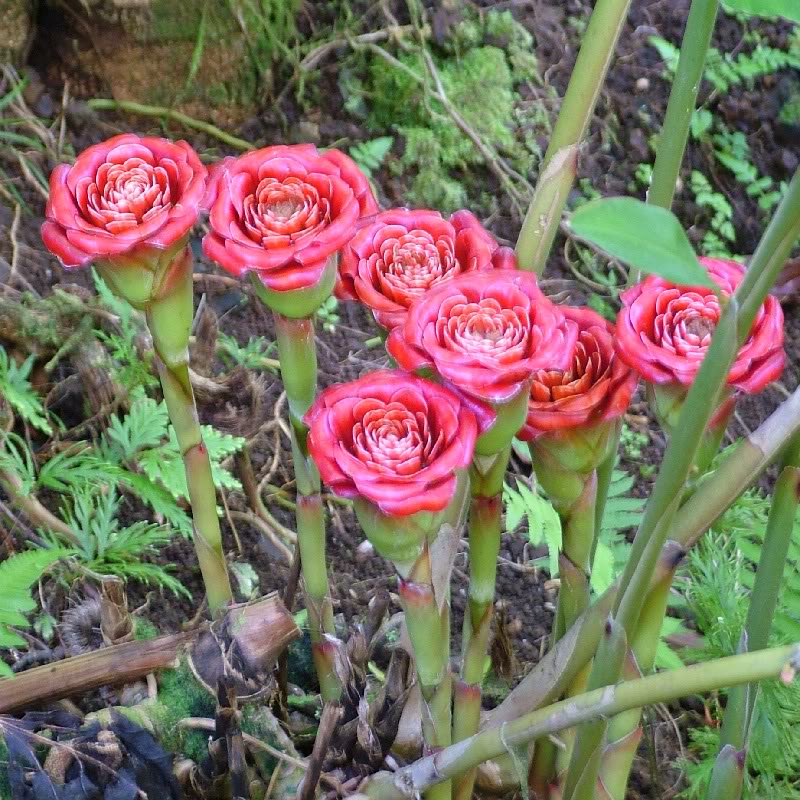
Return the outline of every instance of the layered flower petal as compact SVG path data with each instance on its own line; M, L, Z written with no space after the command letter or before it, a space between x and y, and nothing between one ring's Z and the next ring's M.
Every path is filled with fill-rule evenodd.
M717 296L707 288L677 286L657 277L651 277L629 289L621 296L624 305L617 318L615 347L619 358L653 384L689 386L693 381L705 356L721 312ZM728 377L728 385L745 393L759 393L770 382L779 378L785 364L783 314L776 298L769 296L758 312L748 337L740 349ZM744 268L735 261L701 258L700 262L725 296L732 295L743 278Z
M448 388L398 370L373 372L351 383L334 386L321 393L305 417L309 430L308 447L323 480L336 494L351 498L363 498L378 506L382 513L393 516L406 516L423 511L438 512L448 506L456 487L455 472L466 468L472 460L476 438L493 423L494 415L490 409L469 403Z
M321 277L329 257L341 249L354 234L358 220L377 211L377 205L367 179L350 158L334 149L321 154L312 144L274 146L251 152L237 159L226 159L214 169L203 203L210 211L211 232L203 239L204 253L237 277L254 270L265 285L276 291L289 291L315 285Z
M638 375L616 356L614 349L613 326L591 309L562 306L561 310L569 325L574 325L578 331L570 365L565 370L541 369L534 374L525 426L518 435L522 440L530 440L552 432L586 428L620 417L627 409L638 381Z
M387 349L401 367L408 370L432 369L453 386L478 400L495 404L506 404L526 389L537 369L567 370L577 333L576 326L567 324L561 311L542 294L532 273L513 271L467 273L432 288L411 305L403 324L393 329L387 341Z
M464 210L454 213L448 221L435 211L398 208L378 214L361 229L342 252L337 289L338 297L358 300L371 309L378 324L389 330L402 323L411 304L430 289L463 273L491 269L498 245L471 212ZM515 268L515 264L504 253L502 268Z
M124 134L93 146L80 154L72 166L63 164L54 169L50 179L50 191L42 233L44 244L69 268L82 266L98 258L109 259L135 252L146 260L148 252L167 250L184 238L196 221L206 189L207 171L192 148L185 142L174 143L164 139Z

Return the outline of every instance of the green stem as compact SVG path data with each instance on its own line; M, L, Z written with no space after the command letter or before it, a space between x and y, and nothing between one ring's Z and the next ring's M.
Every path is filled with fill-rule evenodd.
M693 0L683 38L679 60L669 99L663 127L658 143L651 184L647 196L649 203L669 209L672 203L689 133L690 127L718 9L718 0Z
M589 605L591 558L595 546L596 532L595 524L597 492L597 476L594 470L586 477L582 493L570 510L562 518L562 550L561 583L558 601L559 615L563 622L564 630L568 629ZM564 564L565 558L569 564Z
M595 530L594 545L591 556L591 563L593 564L600 535L602 531L602 525L609 488L611 484L614 470L617 464L618 458L619 441L621 430L620 426L609 449L609 456L597 467L597 494L595 508Z
M800 649L796 644L719 659L679 669L656 673L642 678L611 686L606 686L532 712L504 725L488 729L477 735L424 758L390 775L375 776L362 790L373 800L404 800L483 762L500 756L512 748L536 739L604 716L608 717L648 705L669 702L681 697L781 676L789 679L798 666Z
M253 150L253 143L238 138L209 123L196 119L176 110L164 107L145 105L130 101L96 98L87 100L87 104L90 109L98 111L103 110L118 111L145 116L170 119L186 127L204 132L237 149L243 151Z
M791 542L800 488L800 441L796 437L791 444L784 461L784 467L776 484L748 611L743 640L744 651L756 651L766 648L771 631L788 552ZM738 752L746 748L750 723L756 702L757 686L743 686L733 691L728 699L720 739L721 747L731 744Z
M717 468L700 485L675 516L670 540L662 551L657 569L648 587L648 593L658 586L664 575L672 573L687 549L695 545L702 535L748 486L755 482L765 469L777 456L790 438L800 433L800 388L796 391L765 421L720 462ZM526 711L540 707L562 694L593 656L602 635L603 625L619 591L618 581L592 604L567 634L528 674L501 704L487 715L487 724L492 725L510 721Z
M688 393L679 417L679 423L669 441L657 479L635 538L621 581L621 592L618 598L616 619L623 625L629 637L633 636L640 608L660 553L669 533L670 515L674 514L696 458L698 448L715 408L708 398L716 398L726 378L738 348L736 336L736 301L731 299L713 335L711 344L700 369Z
M473 465L471 486L472 492L468 530L469 539L470 577L467 606L463 622L461 674L455 689L454 720L454 741L460 741L473 735L479 730L484 666L488 654L496 580L497 560L500 548L503 480L512 449L508 446L494 457L476 457ZM476 774L474 770L461 777L454 790L454 799L468 800L472 795Z
M170 276L169 290L146 305L146 318L156 356L156 365L169 415L183 459L192 511L195 549L203 578L210 610L216 616L233 599L226 566L216 505L216 493L209 456L203 441L189 374L188 342L193 312L193 292L191 255L188 250L174 257L175 270Z
M563 800L593 800L607 726L607 719L601 718L578 728L564 782ZM588 681L587 687L589 691L614 684L622 671L627 651L627 640L623 629L610 618L606 625Z
M407 578L400 577L399 596L412 646L422 701L422 727L424 740L428 751L436 751L451 744L452 740L451 724L452 680L449 664L449 603L446 598L437 598L434 586L429 544L425 541L422 552L410 570ZM448 780L428 789L425 794L426 800L451 800L451 786Z
M630 4L630 0L597 0L586 30L571 78L541 167L539 179L522 227L516 247L520 268L541 274L559 226L564 207L576 175L579 147L586 134Z
M295 319L286 317L276 312L274 316L277 346L282 376L290 412L293 459L297 491L296 528L313 653L322 696L326 702L339 700L342 687L336 668L338 642L336 636L327 569L325 520L320 492L321 486L319 473L308 453L306 444L307 430L302 418L313 403L316 394L317 362L313 322L310 318Z

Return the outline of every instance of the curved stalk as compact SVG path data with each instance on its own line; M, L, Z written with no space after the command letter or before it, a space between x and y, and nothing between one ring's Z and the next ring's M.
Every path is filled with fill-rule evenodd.
M541 168L536 188L521 229L516 248L520 268L542 274L557 231L568 196L575 179L580 145L585 137L630 5L630 0L597 0L586 30L576 62Z
M145 313L156 357L155 361L170 419L173 426L184 463L193 519L194 542L211 612L215 616L233 599L226 566L216 505L216 492L208 453L204 445L189 374L188 342L193 314L193 288L191 262L191 252L188 247L184 251L175 255L169 285L162 294L147 304Z
M464 613L462 644L462 668L455 689L454 722L454 741L458 742L475 734L479 730L484 667L489 645L496 580L497 560L500 548L503 481L511 450L510 445L495 456L485 458L477 457L473 464L471 485L472 497L469 515L468 531L470 551L470 577L467 606ZM473 770L460 778L455 787L454 796L458 800L470 800L477 772Z
M299 551L312 644L313 657L324 701L338 701L342 691L342 680L336 669L339 643L336 637L326 562L326 534L319 473L308 453L306 443L307 429L302 420L316 396L317 360L313 321L309 318L293 319L274 312L277 345L282 377L289 407L292 437L292 449L297 491L296 525ZM258 290L261 284L255 279L254 284Z
M800 645L791 645L719 659L675 670L661 672L617 685L603 687L529 713L511 722L492 728L416 762L390 775L383 773L370 780L361 791L374 800L407 800L437 784L530 741L605 716L610 717L648 705L669 702L680 697L777 677L790 681L800 665Z

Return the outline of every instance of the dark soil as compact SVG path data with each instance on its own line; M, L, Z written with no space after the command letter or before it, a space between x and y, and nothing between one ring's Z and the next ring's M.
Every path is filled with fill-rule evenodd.
M645 41L654 33L677 43L690 0L634 0L608 81L601 97L579 173L602 195L629 194L636 164L651 159L646 141L663 119L668 93L657 54ZM39 78L28 91L32 108L42 114L59 107L65 78L69 78L72 103L67 112L67 138L76 151L119 131L157 132L158 125L145 119L94 115L80 101L107 91L75 67L65 37L56 35L59 17L51 11L41 21L41 33L31 57ZM539 659L552 624L554 596L543 575L528 565L532 556L524 532L504 535L498 576L498 615L516 658L516 678ZM380 587L394 591L395 581L384 560L362 546L362 538L350 510L331 502L328 546L335 611L347 622L361 617L370 599ZM747 134L756 166L776 180L788 179L798 162L797 133L775 123L782 91L780 79L730 93L719 106L729 125ZM576 38L566 19L586 16L592 4L584 0L551 3L536 1L504 4L535 34L541 73L562 95L575 60ZM253 468L259 477L269 469L276 454L274 434L255 434L261 423L272 418L281 387L278 378L267 374L263 384L220 402L200 402L202 420L250 439ZM320 332L319 363L321 385L351 379L386 362L382 349L365 346L376 329L362 308L344 303L335 333ZM21 217L16 235L20 271L33 289L45 295L59 282L91 287L85 274L64 274L41 246L38 231L43 212L43 198L21 179L15 183L35 213ZM252 336L273 337L269 314L244 294L212 279L197 279L197 302L203 297L219 318L219 328L244 343ZM162 631L174 631L195 614L203 589L190 542L177 539L162 552L194 600L150 595L149 615ZM258 573L261 592L284 589L289 569L266 540L245 522L236 521L236 533L227 519L224 523L225 547L232 558L249 562ZM679 773L668 768L680 753L673 724L657 717L644 740L655 741L658 776L651 775L644 743L632 797L669 797ZM764 223L752 212L752 201L730 175L718 174L711 156L693 143L689 148L687 165L710 175L735 206L739 252L753 252ZM288 92L278 112L269 106L249 120L234 134L269 142L296 139L305 116ZM310 114L326 143L344 137L351 142L372 136L344 116L336 84L336 62L324 68L322 78L332 91L320 93L325 105ZM741 402L731 433L737 436L754 428L784 397L779 387ZM787 347L790 362L781 384L792 389L800 377L800 325L794 304L787 308ZM628 424L647 433L649 440L642 460L658 464L664 440L641 402L632 406ZM453 584L453 643L457 652L466 591L465 558L460 554ZM547 277L570 279L566 285L572 298L586 298L587 287L573 281L561 247L556 247ZM733 19L721 16L714 44L725 52L741 47L743 28ZM501 240L514 241L520 224L507 205L488 224ZM681 192L674 208L693 235L696 221L705 215ZM285 437L271 484L289 486L293 477ZM403 204L403 181L383 175L381 189L384 205ZM217 153L226 150L208 136L171 127L170 134L183 135L200 150ZM758 31L776 47L785 43L789 26L762 22ZM55 409L69 426L82 418L82 402L78 394L73 409L64 401ZM288 527L294 526L291 512L276 504L270 510ZM8 234L14 215L0 204L0 228ZM11 175L19 174L13 155L2 153L0 163ZM246 510L245 498L233 493L227 497L231 511ZM0 255L11 261L11 243L7 234L0 241ZM146 593L132 588L131 605L143 604ZM624 461L622 465L638 475L638 463ZM641 478L636 492L645 494L648 481ZM212 363L208 375L221 367ZM41 163L44 172L54 165ZM199 268L214 273L208 264Z

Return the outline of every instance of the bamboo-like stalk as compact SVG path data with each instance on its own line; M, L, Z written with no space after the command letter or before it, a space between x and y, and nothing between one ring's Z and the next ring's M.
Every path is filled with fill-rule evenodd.
M541 168L539 180L522 226L516 248L520 268L541 274L554 240L569 193L575 180L579 149L587 131L630 5L630 0L598 0L591 15L562 105Z
M317 379L317 360L313 321L309 318L292 319L275 312L274 317L281 372L290 412L293 458L297 490L296 520L298 544L312 643L313 655L323 701L338 701L342 691L342 680L336 669L337 646L326 561L326 533L319 472L309 455L306 444L307 429L302 420L315 398Z
M453 737L456 743L475 734L479 730L484 667L488 651L496 583L497 560L500 548L503 482L511 451L510 445L495 456L476 458L473 463L471 485L472 496L469 514L468 532L470 549L470 577L467 606L464 615L462 638L462 667L455 689ZM454 797L458 800L470 800L477 772L473 770L460 777L455 786Z
M790 680L800 665L800 645L790 645L747 654L737 655L679 669L657 673L621 684L602 687L532 712L506 724L488 729L479 734L420 760L390 775L384 773L370 780L362 790L371 800L406 800L483 762L500 756L510 749L536 739L604 716L609 717L648 705L669 702L680 697L777 677Z
M679 60L669 99L662 131L657 147L651 184L647 196L647 202L669 209L672 203L689 133L690 127L718 9L718 0L693 0L682 42Z
M227 571L216 504L216 491L207 450L204 445L189 374L188 342L193 315L192 252L188 246L175 255L168 274L169 285L148 302L145 308L146 321L152 338L156 365L169 415L183 460L192 512L195 547L212 615L218 615L233 598ZM101 270L113 285L124 265L113 270Z
M452 677L449 665L450 616L448 600L437 597L431 560L430 544L426 541L420 554L406 577L400 576L398 592L414 654L414 658L422 701L422 723L423 737L427 748L434 750L448 746L452 740ZM446 781L430 788L425 794L426 800L451 800L451 783Z
M800 440L794 438L786 453L783 468L774 490L766 531L749 606L741 647L742 651L759 651L767 646L771 631L794 525L800 494ZM758 686L746 685L732 690L727 701L720 739L720 749L708 793L709 800L734 800L741 795L741 777L744 771L751 723L757 700ZM738 786L738 792L731 793L731 787Z
M675 515L670 537L661 554L658 567L647 588L647 594L657 588L664 574L673 570L687 549L695 545L702 535L748 486L755 482L783 448L788 440L800 432L800 389L796 389L757 429L742 440L734 451L727 455ZM487 714L486 725L491 726L508 722L551 701L565 690L592 657L599 643L605 621L620 587L619 580L591 605L562 640L542 659L498 707Z

